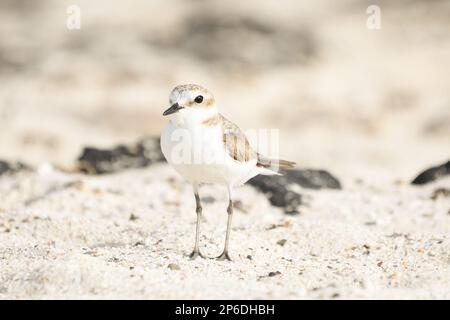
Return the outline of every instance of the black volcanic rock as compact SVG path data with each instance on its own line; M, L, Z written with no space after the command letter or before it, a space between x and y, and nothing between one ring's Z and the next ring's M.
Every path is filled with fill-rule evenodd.
M450 161L448 161L448 162L441 165L429 168L419 174L411 183L416 185L420 185L435 181L436 180L446 175L450 175Z
M111 173L127 169L144 167L157 162L164 161L164 157L160 149L159 138L151 137L142 140L132 146L128 146L120 145L112 149L100 149L88 147L84 149L82 154L78 159L79 170L91 174L100 174Z
M281 169L280 172L283 176L270 176L260 175L251 179L248 183L264 193L268 195L269 201L275 206L284 208L285 213L290 214L295 214L299 213L298 208L302 203L302 196L289 188L294 184L304 188L315 189L327 188L332 189L341 189L341 184L336 178L326 171L322 170L302 169L293 169L285 170Z
M26 165L20 162L17 162L11 163L0 160L0 175L2 175L8 173L12 173L17 172L23 170L29 169L30 168Z

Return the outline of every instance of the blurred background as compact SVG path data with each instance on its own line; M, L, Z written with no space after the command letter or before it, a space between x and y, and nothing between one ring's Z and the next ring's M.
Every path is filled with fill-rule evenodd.
M238 1L174 0L98 1L76 0L0 0L0 160L20 160L35 165L47 162L63 166L72 165L85 145L106 147L121 143L130 143L145 135L158 135L166 121L161 114L168 105L168 94L176 84L198 83L212 90L222 113L244 129L255 128L280 129L280 153L283 158L297 161L301 166L327 169L340 176L387 180L410 179L425 167L446 161L450 156L450 0L411 0L381 1L346 0L337 1L257 0ZM81 29L70 30L66 27L67 7L74 4L81 8ZM381 30L367 29L367 8L371 3L381 7Z

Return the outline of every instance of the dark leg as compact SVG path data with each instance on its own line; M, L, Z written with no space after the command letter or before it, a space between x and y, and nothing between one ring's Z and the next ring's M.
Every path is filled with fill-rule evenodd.
M202 209L200 199L198 192L198 187L194 185L194 191L196 202L196 209L197 219L196 226L195 243L193 251L190 255L190 258L193 259L199 257L206 258L201 253L199 250L200 227L200 226L202 215Z
M216 258L219 260L227 260L231 261L231 260L228 249L231 230L232 221L233 209L233 205L231 187L228 187L229 197L229 204L227 210L228 215L227 226L225 244L223 252L219 257Z

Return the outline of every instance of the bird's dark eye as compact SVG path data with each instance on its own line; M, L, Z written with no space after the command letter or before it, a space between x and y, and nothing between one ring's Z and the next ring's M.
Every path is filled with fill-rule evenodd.
M197 103L202 103L203 99L203 97L204 96L200 95L198 96L193 100Z

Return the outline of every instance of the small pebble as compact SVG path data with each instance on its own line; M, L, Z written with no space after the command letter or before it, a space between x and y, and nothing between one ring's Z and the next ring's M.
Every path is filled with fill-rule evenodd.
M278 245L283 246L286 244L287 240L286 239L282 239L278 241L277 242Z
M140 218L133 213L131 213L129 217L129 221L135 221L136 220Z
M177 264L172 263L168 265L168 268L172 270L181 270L180 266Z

